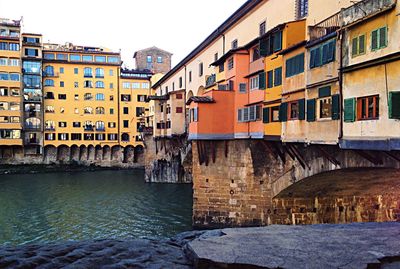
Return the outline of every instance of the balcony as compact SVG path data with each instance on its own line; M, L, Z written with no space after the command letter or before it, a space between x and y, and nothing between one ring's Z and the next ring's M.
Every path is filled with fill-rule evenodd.
M103 79L104 77L104 75L98 75L96 74L95 78L98 78Z
M94 127L92 126L84 126L84 131L94 131Z
M206 77L205 89L206 88L208 88L214 86L216 83L216 75L214 74L211 75Z
M91 74L84 74L84 78L93 78L93 75Z
M25 102L41 103L42 101L42 96L37 96L26 94L24 94L24 102Z
M39 111L25 111L24 113L24 117L26 118L30 118L34 117L35 118L41 118L41 114L43 114Z
M309 26L310 41L318 40L319 39L330 34L334 33L338 30L340 29L341 15L340 11L330 17L313 26Z
M96 127L96 131L101 132L105 132L105 127Z
M25 141L25 145L38 145L40 144L40 140L36 138L26 138Z
M57 72L51 72L53 73L49 72L43 72L43 77L56 78L60 77L59 76L59 73Z
M35 83L33 84L24 82L23 84L24 88L35 89L41 89L41 83Z
M41 126L41 125L28 124L24 124L24 130L33 131L40 131L42 127Z

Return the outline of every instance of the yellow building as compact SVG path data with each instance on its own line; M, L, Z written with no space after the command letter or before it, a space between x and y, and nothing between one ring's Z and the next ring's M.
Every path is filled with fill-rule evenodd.
M120 115L119 126L119 131L121 135L121 139L120 142L122 147L143 145L143 139L142 134L145 128L148 123L149 103L147 102L147 98L150 92L150 78L152 74L150 71L144 71L123 69L120 71L119 90L119 111Z
M21 123L22 111L21 78L21 53L20 30L21 28L20 21L15 21L4 19L0 19L0 145L11 146L22 146L23 143L21 131L22 127Z
M61 145L69 146L109 146L118 145L121 139L118 130L119 116L118 101L119 97L118 90L118 78L121 61L119 53L109 52L101 48L75 46L71 44L61 45L45 44L43 52L43 76L44 102L44 145L51 145L57 147Z
M399 44L400 38L400 23L399 19L400 9L399 0L368 0L357 4L350 8L342 11L344 36L343 71L343 85L344 113L343 136L340 142L340 147L348 149L381 150L400 150L400 75L400 48ZM368 16L368 20L363 19Z

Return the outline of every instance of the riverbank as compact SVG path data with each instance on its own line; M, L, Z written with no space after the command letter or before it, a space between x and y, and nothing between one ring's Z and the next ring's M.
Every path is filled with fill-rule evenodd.
M44 173L67 172L88 172L95 171L118 170L144 170L144 166L138 164L137 166L133 167L126 167L120 166L122 167L113 166L109 167L105 166L92 165L86 166L88 165L70 164L23 164L25 165L18 164L14 165L6 164L0 164L0 175L21 174L39 174Z
M392 268L400 268L400 223L359 223L357 224L298 226L272 226L256 228L244 228L186 232L178 235L168 240L150 240L146 239L126 241L114 240L104 240L81 242L71 242L43 245L30 245L15 247L0 247L0 268L33 268L37 269L54 268L95 269L126 268L163 268L186 269L195 268L206 269L229 268L377 268L387 269Z

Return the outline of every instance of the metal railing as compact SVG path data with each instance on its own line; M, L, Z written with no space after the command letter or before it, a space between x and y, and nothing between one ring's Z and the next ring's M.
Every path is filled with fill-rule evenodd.
M316 40L330 34L335 32L340 29L341 23L341 12L338 12L317 24L313 26L310 26L309 30L310 36L310 40Z

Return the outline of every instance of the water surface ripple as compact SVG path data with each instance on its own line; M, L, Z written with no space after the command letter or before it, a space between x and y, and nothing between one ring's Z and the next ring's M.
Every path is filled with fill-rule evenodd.
M148 237L153 238L168 237L191 228L192 189L190 185L144 184L144 176L142 171L98 171L96 172L66 173L36 174L32 175L0 175L0 244L9 244L14 245L30 243L39 243L69 240L84 240L108 238L113 239L136 238Z

